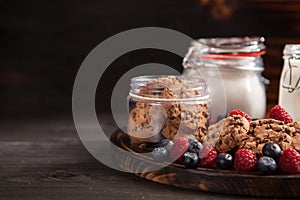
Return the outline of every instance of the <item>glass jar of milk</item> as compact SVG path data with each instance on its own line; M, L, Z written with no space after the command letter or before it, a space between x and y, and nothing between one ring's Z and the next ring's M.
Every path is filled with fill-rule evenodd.
M279 105L280 105L289 112L295 121L300 121L300 65L300 44L286 44L283 53L284 64L283 69L281 75L279 91Z
M231 38L213 38L201 39L192 42L191 46L183 61L183 66L184 68L183 75L191 79L197 79L202 78L207 82L212 100L211 104L212 112L211 119L216 121L219 116L227 113L234 109L239 109L244 111L249 114L252 118L262 118L265 116L266 108L266 98L265 85L268 81L261 75L264 69L262 56L265 52L264 37L233 37Z

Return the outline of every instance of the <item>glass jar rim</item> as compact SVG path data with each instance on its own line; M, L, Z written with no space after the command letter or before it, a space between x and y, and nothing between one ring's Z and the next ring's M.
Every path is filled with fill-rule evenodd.
M283 51L283 55L284 59L286 57L291 57L300 58L300 44L286 44Z
M264 44L266 38L258 36L254 36L252 37L232 37L206 38L202 38L192 42L192 46L193 46L199 50L203 54L213 54L231 56L246 56L251 57L255 56L260 56L264 54L266 48Z
M190 47L182 63L184 68L192 66L199 67L210 67L242 70L251 71L264 71L262 56L266 53L265 48L264 41L265 41L264 37L254 36L252 37L232 37L224 38L226 37L214 38L202 38L192 42Z
M206 101L210 98L207 84L204 79L197 79L191 80L181 75L148 75L144 76L140 76L132 78L130 84L131 88L129 94L129 96L133 98L138 99L145 101L168 102L189 102L202 101ZM164 88L170 88L178 94L193 93L193 95L189 96L181 95L170 98L168 97L158 95ZM178 85L170 83L169 84L155 83L149 85L150 81L161 79L165 79L163 78L167 79L180 80L185 82L181 85ZM152 94L143 94L140 89L147 89ZM185 85L189 87L181 87Z

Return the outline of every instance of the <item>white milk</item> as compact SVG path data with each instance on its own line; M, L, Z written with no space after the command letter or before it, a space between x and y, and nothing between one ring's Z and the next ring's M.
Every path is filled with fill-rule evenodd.
M190 75L189 77L193 78L191 74L195 74L200 72L207 83L212 101L212 111L213 115L212 118L216 119L219 115L227 113L234 109L240 109L244 111L249 114L253 118L262 118L265 116L266 108L266 98L265 87L261 77L260 72L234 69L229 68L225 69L218 69L220 70L206 68L206 69L194 71L190 70ZM188 72L186 69L184 75L188 76Z
M286 45L284 51L284 64L281 76L279 88L279 101L278 103L291 114L292 118L296 121L300 121L300 65L300 45Z
M207 82L212 102L212 119L216 119L220 115L224 115L234 109L240 109L247 113L253 118L261 118L265 117L266 109L266 97L264 81L265 81L261 74L264 69L262 56L265 52L264 38L260 37L233 37L231 38L214 38L200 39L193 42L183 62L184 69L183 74L191 79L203 79Z

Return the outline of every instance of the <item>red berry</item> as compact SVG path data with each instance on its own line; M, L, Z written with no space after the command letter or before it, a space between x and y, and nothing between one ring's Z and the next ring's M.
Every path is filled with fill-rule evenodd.
M254 152L248 149L239 149L235 154L234 162L234 166L235 170L239 171L243 171L245 172L253 170L256 168L257 160L257 158Z
M217 152L216 151L212 146L208 145L204 145L202 149L199 154L200 161L200 165L203 167L214 167L215 160L217 156Z
M172 148L170 150L170 155L171 157L174 161L179 160L180 160L185 152L187 152L189 144L188 139L184 137L179 137L174 140Z
M289 123L293 122L293 120L291 116L285 109L278 105L275 106L270 110L269 117L277 120L283 121L285 123Z
M238 115L244 117L250 122L251 121L251 117L246 113L240 110L232 110L229 114L229 116Z
M300 173L300 155L295 149L289 148L285 150L284 150L282 154L279 158L279 166L282 171L290 173Z

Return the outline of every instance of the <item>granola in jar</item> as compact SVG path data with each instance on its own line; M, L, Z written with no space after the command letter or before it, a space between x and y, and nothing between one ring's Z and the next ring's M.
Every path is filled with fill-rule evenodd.
M202 80L188 80L181 76L142 76L131 79L131 89L129 95L129 108L128 133L132 143L136 144L147 143L155 143L165 138L172 140L173 139L179 136L195 137L200 138L205 136L210 115L210 99L206 83Z

